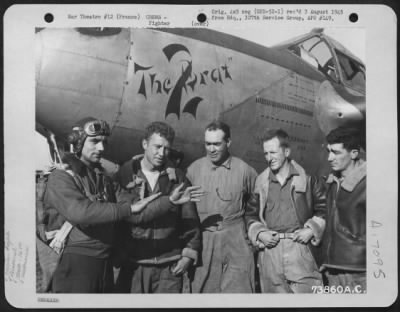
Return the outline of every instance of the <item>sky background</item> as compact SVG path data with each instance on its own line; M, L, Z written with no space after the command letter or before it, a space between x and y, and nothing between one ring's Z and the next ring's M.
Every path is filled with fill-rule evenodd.
M254 29L247 27L233 28L219 30L257 43L269 47L306 33L311 31L312 27L280 27L278 32L277 28L265 31L265 34L261 33L259 27L254 27ZM324 27L324 33L338 41L358 57L365 63L365 33L364 28L348 27ZM37 132L35 137L37 149L35 152L35 165L37 170L45 169L50 163L50 156L49 154L46 140Z

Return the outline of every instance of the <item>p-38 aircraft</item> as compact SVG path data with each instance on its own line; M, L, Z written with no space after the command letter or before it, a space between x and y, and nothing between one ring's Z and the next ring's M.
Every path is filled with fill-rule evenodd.
M105 158L115 163L120 163L142 152L141 143L145 126L152 121L165 121L175 129L176 137L173 148L184 154L183 167L204 154L204 128L211 121L218 118L230 124L232 133L231 153L246 161L258 171L266 167L260 139L265 128L282 128L289 133L293 158L299 161L311 174L325 174L327 169L326 152L323 146L326 134L340 125L350 124L365 127L365 67L362 61L345 48L342 44L324 34L323 29L315 29L308 33L270 48L230 35L209 29L173 28L142 29L136 28L74 28L56 29L36 29L36 130L45 135L53 132L60 141L68 134L76 121L89 116L105 120L110 123L112 130Z

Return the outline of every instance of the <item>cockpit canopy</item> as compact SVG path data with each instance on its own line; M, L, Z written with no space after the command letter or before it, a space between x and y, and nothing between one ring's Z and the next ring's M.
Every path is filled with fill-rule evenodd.
M309 34L298 39L285 47L291 52L298 56L324 74L329 80L360 92L365 94L365 67L359 59L335 40L323 34L322 30L318 29L313 31Z

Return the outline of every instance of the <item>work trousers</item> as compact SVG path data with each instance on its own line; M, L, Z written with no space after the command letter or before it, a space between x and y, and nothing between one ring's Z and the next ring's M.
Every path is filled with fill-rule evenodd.
M111 263L109 259L102 259L83 255L68 253L64 253L61 258L60 262L53 276L52 285L52 292L57 293L111 293L113 289L113 272Z
M201 265L196 268L192 285L192 293L253 293L255 290L255 283L254 278L255 272L254 257L253 252L246 240L246 235L243 222L237 222L236 224L232 224L222 228L218 228L211 231L203 231L203 250L202 254Z
M343 287L343 291L346 291L346 287L350 288L350 291L354 291L354 293L366 293L366 272L361 272L347 271L329 268L325 271L325 275L328 281L328 286L333 286L337 289L339 285Z
M259 253L259 267L261 290L264 293L312 293L312 286L322 286L322 276L319 272L312 254L306 245L292 241L292 239L281 239L275 247L268 249L266 248Z
M117 282L117 292L124 293L180 293L182 290L182 275L176 276L171 272L173 267L177 261L154 265L150 264L133 264L135 263L124 264L121 268Z

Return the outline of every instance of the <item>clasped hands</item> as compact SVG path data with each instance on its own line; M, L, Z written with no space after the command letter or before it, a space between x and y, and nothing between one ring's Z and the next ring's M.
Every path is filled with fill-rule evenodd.
M264 231L259 233L258 238L257 236L256 247L257 247L261 249L268 248L272 248L276 246L279 242L280 240L278 233L279 234L278 232L269 230L268 231ZM292 240L299 243L303 244L307 244L311 239L313 237L313 233L311 229L307 227L303 228L295 231L293 234Z

